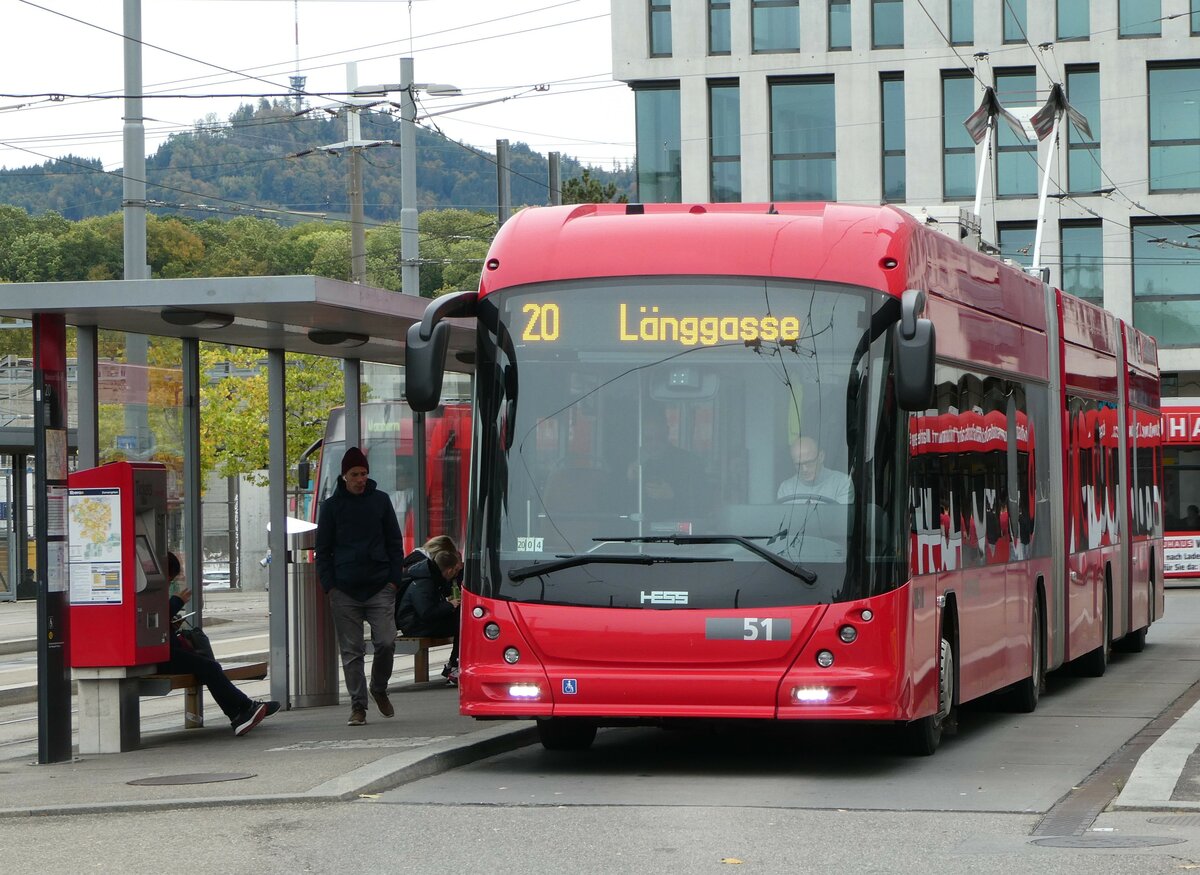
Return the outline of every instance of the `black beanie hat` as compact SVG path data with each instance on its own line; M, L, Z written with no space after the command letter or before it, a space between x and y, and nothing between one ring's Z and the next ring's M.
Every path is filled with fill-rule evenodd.
M363 452L357 447L350 447L344 454L341 464L341 473L343 477L351 469L357 467L361 467L369 470L367 459Z

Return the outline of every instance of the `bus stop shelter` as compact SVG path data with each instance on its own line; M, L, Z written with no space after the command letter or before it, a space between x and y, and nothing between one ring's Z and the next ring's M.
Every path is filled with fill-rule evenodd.
M5 284L0 295L0 315L33 321L38 316L58 316L77 331L77 398L68 400L77 406L78 469L98 464L97 340L100 329L181 339L184 496L183 533L187 579L200 581L200 396L199 344L200 340L260 349L267 352L270 546L274 556L287 556L287 485L285 353L303 353L343 359L348 443L358 444L360 361L402 364L407 329L423 315L428 299L314 276L285 276L128 280ZM270 679L272 699L289 702L290 653L286 562L271 563L269 595ZM473 333L463 324L453 330L449 367L465 368L453 353L474 350ZM203 587L193 588L194 610L201 616ZM66 592L45 594L57 597L65 614ZM46 483L35 483L35 490L45 491ZM46 670L39 658L39 675Z

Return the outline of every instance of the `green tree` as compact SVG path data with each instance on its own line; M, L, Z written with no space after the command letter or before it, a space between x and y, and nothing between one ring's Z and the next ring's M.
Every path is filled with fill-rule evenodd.
M496 216L486 212L450 209L425 211L419 217L421 272L421 295L431 298L448 291L471 290L478 288L482 267L492 240L498 231Z
M16 238L13 242L9 269L11 274L8 278L15 282L47 282L60 279L63 263L61 246L57 238L51 233L45 231L33 230Z
M123 274L123 220L118 212L106 216L94 217L73 223L62 237L62 252L63 258L62 279L74 281L120 279Z
M580 177L566 180L562 187L562 204L598 203L613 202L622 203L628 203L628 196L624 194L617 196L618 189L615 182L602 183L597 179L592 177L590 169L584 168Z
M250 475L268 467L268 395L266 355L262 350L228 347L219 344L201 343L201 374L230 373L207 381L201 390L201 477L214 471L221 476ZM333 358L287 354L285 375L288 479L293 484L295 473L294 466L303 450L323 435L329 409L344 402L341 363Z

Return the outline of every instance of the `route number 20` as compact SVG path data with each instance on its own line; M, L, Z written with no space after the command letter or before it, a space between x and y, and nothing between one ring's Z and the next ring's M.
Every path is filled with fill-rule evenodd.
M529 318L522 334L522 340L527 342L554 341L558 339L560 329L559 308L557 304L550 303L542 304L531 302L523 305L522 312L528 314Z

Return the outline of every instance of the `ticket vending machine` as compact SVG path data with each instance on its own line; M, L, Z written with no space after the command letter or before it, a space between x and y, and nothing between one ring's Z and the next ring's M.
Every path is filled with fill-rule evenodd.
M167 505L166 470L161 463L117 462L69 474L68 507L70 611L70 661L73 668L148 665L169 660L170 623L166 536Z

